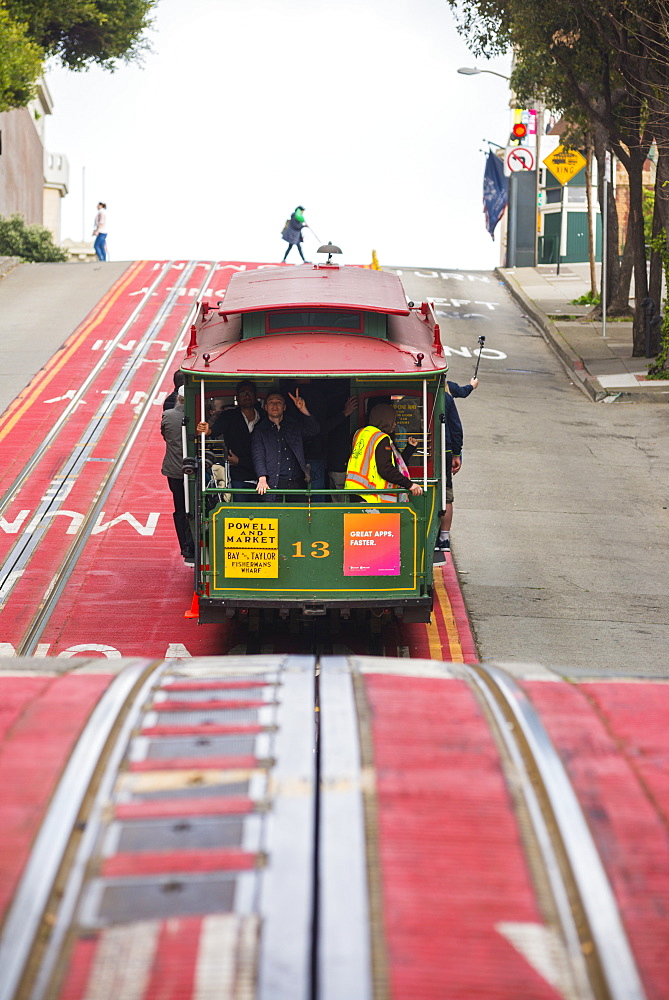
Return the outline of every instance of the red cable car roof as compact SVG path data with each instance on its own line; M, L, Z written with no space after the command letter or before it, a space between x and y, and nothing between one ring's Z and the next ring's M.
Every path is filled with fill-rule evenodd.
M359 336L347 337L325 333L305 333L276 334L235 342L212 350L206 362L199 350L183 360L182 370L206 375L251 376L261 372L270 376L299 375L371 375L376 374L425 376L448 369L446 361L426 351L423 359L408 345L395 344L384 340Z
M220 309L221 314L232 314L263 310L317 308L334 308L353 309L399 315L409 315L406 297L399 278L395 275L370 269L321 265L301 265L261 269L236 273L231 279Z

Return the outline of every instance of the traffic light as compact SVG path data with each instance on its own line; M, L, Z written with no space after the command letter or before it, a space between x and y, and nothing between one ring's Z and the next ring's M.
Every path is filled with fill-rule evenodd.
M510 142L516 142L520 143L526 137L528 129L526 124L518 122L513 125L510 138Z

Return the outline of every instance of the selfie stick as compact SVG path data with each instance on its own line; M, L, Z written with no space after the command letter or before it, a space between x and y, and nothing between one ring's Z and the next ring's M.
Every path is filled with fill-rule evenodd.
M481 335L478 339L479 350L473 378L476 378L478 371L481 358L481 351L483 348L485 341L485 336Z

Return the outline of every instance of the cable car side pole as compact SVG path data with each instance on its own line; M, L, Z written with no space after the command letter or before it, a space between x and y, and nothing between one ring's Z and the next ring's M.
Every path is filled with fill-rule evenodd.
M443 516L446 512L446 447L446 417L444 412L440 415L441 429L440 427L441 444L441 509L438 515Z
M484 346L486 337L482 334L478 339L478 355L473 378L476 378L478 371L481 358L481 352Z
M182 422L182 460L187 457L187 430L186 425L187 417L184 415ZM188 484L188 475L184 472L183 476L185 507L186 514L190 514L190 504Z
M205 448L206 450L206 435L204 431L201 434L201 477L202 491L206 490ZM204 379L201 379L200 406L201 417L200 418L203 423L206 419L205 410L205 392Z
M427 402L427 381L425 378L423 381L423 490L427 491L427 465L428 443L428 425Z

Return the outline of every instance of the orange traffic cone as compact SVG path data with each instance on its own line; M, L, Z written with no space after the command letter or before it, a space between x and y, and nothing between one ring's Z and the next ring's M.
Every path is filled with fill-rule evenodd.
M184 618L199 618L199 597L197 593L198 592L194 592L191 604L190 609L185 612Z

